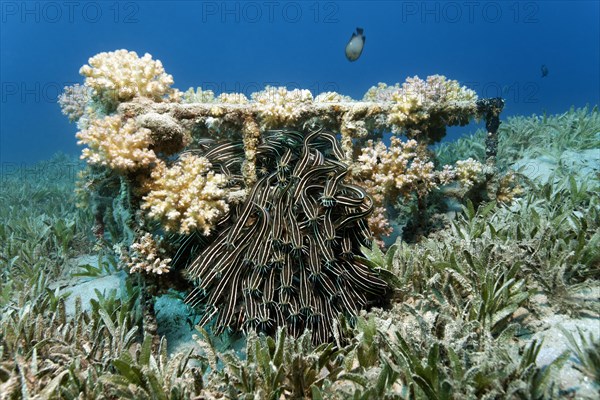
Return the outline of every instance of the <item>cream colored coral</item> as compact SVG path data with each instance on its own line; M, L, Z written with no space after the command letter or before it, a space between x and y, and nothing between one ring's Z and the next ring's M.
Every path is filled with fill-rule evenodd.
M496 200L500 202L507 203L511 203L515 198L520 196L524 191L522 187L518 184L515 172L509 172L499 180L498 188L496 194Z
M376 237L389 234L391 230L385 211L385 206L394 202L400 196L408 197L414 194L424 196L437 186L437 178L433 163L428 158L422 147L414 140L403 141L396 137L392 137L389 147L380 141L376 142L369 140L358 157L356 162L352 163L350 167L351 179L365 189L373 199L375 207L373 214L369 218L369 227Z
M374 207L373 211L368 218L368 222L369 228L375 238L381 238L384 236L388 236L394 231L390 225L389 220L387 217L387 211L385 207L377 206L379 207ZM383 245L382 241L378 240L379 245Z
M105 117L107 115L100 108L92 106L87 106L84 111L83 115L76 121L77 128L81 131L89 128L94 120L100 119Z
M448 165L444 165L442 170L437 172L438 180L439 180L441 184L445 185L450 183L453 182L456 176L456 172L454 168L452 166Z
M367 137L369 134L365 120L374 114L381 112L379 105L370 106L365 103L355 103L345 103L347 108L345 112L341 116L341 123L339 129L341 136L341 145L345 155L344 161L348 163L353 159L354 153L354 139Z
M246 116L242 131L245 156L245 160L242 166L242 175L243 175L247 185L250 186L256 181L256 152L261 133L257 122L251 116Z
M429 118L429 114L423 109L423 101L421 97L412 93L400 93L393 96L394 106L392 107L388 116L388 123L392 125L392 131L395 133L399 133L404 126L408 123L416 124Z
M152 180L150 192L143 198L142 209L147 211L149 217L159 220L167 231L188 234L196 230L205 235L209 235L216 224L229 210L227 199L228 193L224 188L227 180L224 175L214 173L211 169L211 163L204 157L199 157L189 153L181 156L178 162L169 168L161 162L154 170L151 175Z
M147 233L140 237L139 237L137 241L131 245L131 254L129 257L129 261L127 264L130 269L130 273L142 272L160 275L164 273L168 273L170 269L168 264L171 262L171 258L164 257L165 253L166 253L155 240L152 234Z
M58 102L61 108L62 113L68 117L70 122L77 121L85 114L91 99L91 88L78 84L74 85L64 87L64 91L58 98Z
M330 91L321 93L314 98L314 103L331 103L350 102L355 101L351 97L340 94L336 92Z
M77 133L78 144L89 146L82 151L81 159L86 159L89 164L99 166L105 166L120 172L132 171L149 166L157 161L154 151L149 149L151 142L150 129L140 128L133 119L128 119L124 124L119 116L107 116L103 118L91 120L89 127Z
M370 193L374 198L376 203L385 198L395 198L399 195L407 196L413 193L425 195L442 184L446 184L457 181L468 188L482 181L484 165L472 158L457 161L455 167L445 165L442 171L435 171L434 166L416 140L411 139L405 142L396 137L391 137L389 148L382 142L368 141L357 160L351 167L353 177L362 179L366 186L372 188Z
M313 97L310 91L305 89L297 89L289 90L285 87L276 87L266 86L263 91L253 93L251 96L258 114L261 125L261 129L279 128L291 125L298 121L303 112L307 110L312 105Z
M216 101L220 103L233 104L248 104L249 102L248 98L242 93L220 93L222 94L218 95Z
M161 62L157 60L153 60L151 55L147 53L141 58L135 52L122 49L112 52L102 52L90 58L88 64L81 67L80 74L85 76L85 85L93 89L95 94L102 103L111 105L130 100L137 96L145 97L157 101L170 92L170 87L173 83L173 77L166 73Z
M475 113L477 97L475 92L461 85L455 80L451 80L441 75L432 75L423 80L416 76L408 79L401 85L389 86L383 83L369 89L363 99L366 101L391 102L392 106L388 114L387 122L391 127L394 133L400 132L409 124L415 125L427 121L430 117L431 112L444 112L449 115L457 114L456 118L463 117L469 117ZM450 119L449 123L455 122Z
M183 94L182 101L184 103L211 103L215 101L215 96L213 90L204 90L200 87L197 87L196 91L191 87Z
M400 89L399 84L390 87L386 84L382 82L378 82L377 86L370 87L363 97L363 101L369 101L373 102L382 101L390 101L390 97L389 97L392 92Z
M387 198L394 198L400 195L408 195L415 191L421 194L425 194L436 187L434 168L434 164L423 156L416 140L409 140L403 143L398 137L392 137L389 148L381 141L375 143L371 140L367 141L367 146L363 148L358 160L351 168L354 175L372 183L370 184L377 192L372 194L376 199L380 197Z
M471 187L475 184L482 181L484 177L482 174L484 166L479 162L471 158L464 160L457 160L454 170L455 170L455 179L459 181L463 185L467 188Z
M172 88L168 93L166 98L165 99L166 102L177 103L181 103L183 100L184 96L184 92L183 92L176 88Z
M391 231L385 212L386 202L394 202L399 196L408 197L415 195L421 198L425 196L440 185L458 182L467 190L484 179L484 165L473 159L457 161L455 166L445 165L441 171L435 171L433 162L430 161L425 148L414 139L403 141L396 137L392 137L389 146L380 141L376 142L369 140L354 163L350 167L351 178L366 190L373 198L375 209L373 213L369 218L369 227L376 237L381 237Z

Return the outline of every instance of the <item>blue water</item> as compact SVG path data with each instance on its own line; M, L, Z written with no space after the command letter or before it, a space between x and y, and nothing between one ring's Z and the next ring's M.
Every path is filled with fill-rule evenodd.
M0 114L0 161L3 165L34 162L60 151L72 154L79 154L74 135L77 130L61 113L56 98L64 86L83 81L77 70L94 54L123 48L136 51L140 56L147 52L162 61L167 72L173 75L176 87L184 91L192 85L220 92L242 91L247 95L269 84L308 88L315 94L330 89L359 99L369 87L380 82L402 82L408 76L442 74L469 86L482 97L503 96L508 101L503 115L564 112L572 105L600 104L600 7L597 1L545 1L368 1L271 1L261 2L183 1L173 2L151 1L1 1L0 56L1 105ZM367 38L364 52L358 61L351 63L344 57L344 47L356 27L363 27ZM541 64L548 66L549 76L541 78Z

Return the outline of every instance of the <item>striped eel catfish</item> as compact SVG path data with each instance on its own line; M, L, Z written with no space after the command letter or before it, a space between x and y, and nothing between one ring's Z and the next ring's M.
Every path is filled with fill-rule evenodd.
M187 267L187 274L196 287L186 300L189 304L202 306L206 311L200 323L205 324L214 321L214 332L254 330L272 335L279 326L286 326L291 334L299 335L306 329L311 329L313 342L322 343L332 341L339 316L344 315L351 320L360 310L387 302L389 287L374 271L360 262L360 245L369 246L371 238L366 219L373 209L373 201L362 188L343 182L348 170L341 160L344 154L335 135L318 128L305 135L299 132L282 130L265 132L257 149L257 171L262 171L243 204L232 210L228 222L215 234L214 239ZM231 156L239 153L240 145L222 144L205 150L210 159L221 168L236 170L235 161L241 165L243 159ZM220 153L224 159L219 161Z

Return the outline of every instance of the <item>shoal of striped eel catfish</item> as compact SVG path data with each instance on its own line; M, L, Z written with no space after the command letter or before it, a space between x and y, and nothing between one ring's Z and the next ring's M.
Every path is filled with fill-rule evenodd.
M373 201L361 187L343 182L348 170L342 161L344 155L334 134L318 129L306 134L282 130L266 132L257 148L257 170L267 171L251 188L244 203L231 211L231 217L215 235L213 240L187 267L188 276L195 281L196 287L186 300L193 306L203 305L205 312L200 324L207 324L218 314L214 326L215 332L256 330L270 334L279 326L287 326L292 334L298 335L305 329L311 329L314 343L331 341L336 320L341 313L353 318L359 310L383 302L388 291L387 284L356 257L361 245L369 245L371 238L366 221L373 208ZM208 149L205 154L214 164L234 175L242 161L240 146L236 144L223 144Z

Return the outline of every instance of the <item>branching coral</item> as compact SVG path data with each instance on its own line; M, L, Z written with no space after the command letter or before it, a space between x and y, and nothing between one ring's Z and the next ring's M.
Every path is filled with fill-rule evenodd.
M216 97L216 102L228 104L248 104L249 102L248 98L242 93L222 93Z
M256 180L256 158L257 146L260 140L261 132L257 123L253 118L247 117L242 131L244 147L245 157L244 163L242 167L242 172L247 184L252 185Z
M90 58L87 65L82 66L79 73L85 77L85 85L93 89L95 97L110 108L121 102L128 101L137 96L145 97L158 102L171 91L170 86L174 83L171 75L167 74L159 60L153 60L151 55L147 53L140 59L136 52L121 49L113 52L104 52Z
M393 105L387 117L387 123L391 126L393 133L406 132L411 138L426 131L433 140L439 140L445 132L445 127L451 125L464 125L476 112L476 107L477 96L475 92L460 85L457 81L448 79L441 75L432 75L423 80L416 76L408 79L401 85L388 86L381 83L376 87L370 88L365 95L364 100L387 102L391 102Z
M358 157L356 162L351 165L352 177L371 189L370 192L377 204L383 204L385 199L394 199L400 196L408 196L413 193L425 194L436 187L436 182L433 163L429 159L424 148L414 140L403 141L396 137L392 137L390 146L386 146L382 141L376 142L369 140Z
M336 92L331 91L329 92L325 92L321 93L314 98L314 103L331 103L350 102L354 100L351 97L340 94Z
M454 170L455 174L455 179L459 181L463 185L467 188L471 187L475 184L483 180L482 172L483 174L484 167L481 163L471 158L464 160L457 160Z
M209 235L218 222L222 219L229 210L227 199L228 192L224 188L226 181L226 177L211 170L212 165L207 158L187 153L182 155L177 163L168 167L162 162L152 171L149 192L143 199L141 208L147 211L149 217L159 220L164 228L168 231L186 234L197 231L204 235Z
M139 128L133 119L129 119L124 123L119 115L115 115L93 120L88 128L77 133L78 144L89 146L82 151L81 159L87 159L89 164L97 166L104 166L119 172L128 172L149 166L158 161L153 150L149 149L152 142L150 129Z
M127 264L130 269L129 273L143 272L160 275L164 273L168 273L170 269L169 266L171 259L166 256L166 252L154 238L152 234L146 232L143 236L139 237L137 241L130 246L131 253L127 257Z
M396 137L392 137L388 147L382 141L377 142L369 141L355 161L350 166L351 178L362 185L373 198L375 205L375 211L369 218L369 225L376 238L387 234L391 231L386 215L386 208L399 198L408 199L414 196L418 199L423 199L433 190L440 186L456 182L461 184L460 191L463 195L475 185L483 183L485 179L484 165L472 159L460 160L453 166L445 165L441 171L435 170L433 163L426 148L413 139L404 142Z
M252 94L250 100L238 93L222 94L216 97L209 91L194 92L194 96L203 103L184 104L166 103L154 104L140 100L124 103L119 106L119 113L130 116L138 116L148 113L171 114L185 130L193 133L195 139L210 137L219 139L238 140L241 132L246 141L247 166L243 172L249 185L255 181L254 144L262 131L282 128L300 130L316 122L328 130L340 133L345 163L353 160L366 140L379 137L382 132L393 130L405 134L419 141L434 142L444 136L446 126L466 124L470 118L479 116L475 93L442 76L434 76L425 81L414 78L404 84L388 87L382 84L370 90L363 101L356 101L334 92L322 93L314 99L308 90L289 90L284 87L267 87L263 90ZM411 101L416 102L418 106L410 107Z
M215 96L213 90L204 90L199 86L194 92L194 88L190 88L185 92L183 93L182 100L183 103L211 103L215 101Z
M378 82L377 86L373 86L369 88L363 97L363 101L374 102L392 102L392 94L399 92L401 89L400 84L396 83L395 85L390 86L382 82Z
M524 190L522 186L520 186L516 178L516 174L512 172L508 172L503 176L499 180L498 187L495 196L496 200L503 203L510 203L518 197L523 194Z
M182 101L184 103L199 103L203 104L210 103L239 104L247 104L249 101L247 97L242 93L222 93L217 96L215 94L212 90L204 90L199 86L194 92L194 88L190 88L183 94Z
M289 90L284 87L274 87L268 86L262 91L253 93L251 97L255 105L260 123L262 129L268 129L282 127L292 126L297 122L301 115L313 102L313 97L310 91L298 89Z
M387 216L386 208L392 206L399 197L406 199L413 195L420 197L426 196L433 189L437 187L437 178L433 163L429 159L425 148L421 146L414 140L403 141L393 136L389 147L380 141L376 142L369 140L356 161L350 165L351 179L361 185L374 198L375 210L369 217L369 227L376 238L389 235L392 231Z
M390 222L387 216L387 209L382 206L377 206L373 208L373 212L368 218L368 224L369 228L373 235L376 240L377 244L383 245L382 237L388 236L393 232L393 228L390 226Z
M58 102L61 108L62 113L68 117L70 122L73 122L78 120L85 114L91 100L91 96L92 92L90 88L79 84L65 87L63 93L58 98Z

